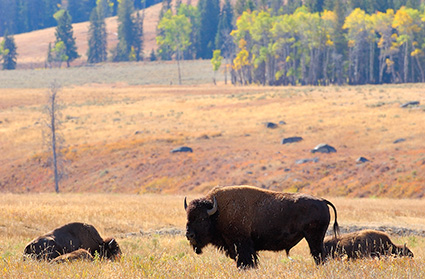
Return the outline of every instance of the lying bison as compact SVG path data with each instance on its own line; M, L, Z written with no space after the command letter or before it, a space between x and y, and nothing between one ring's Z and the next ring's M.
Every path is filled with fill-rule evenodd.
M349 259L356 259L366 257L373 257L388 256L392 255L397 256L404 256L413 257L413 253L405 246L401 246L393 244L388 235L384 232L372 230L363 230L361 231L345 234L336 238L328 236L324 240L325 253L327 257L338 258L345 256Z
M333 209L335 214L334 232L335 236L339 230L337 220L336 209L329 201L307 195L275 192L248 186L229 186L227 187L216 187L209 192L206 197L194 200L188 205L185 197L184 204L187 215L186 237L197 254L201 254L204 247L210 244L225 252L225 254L236 261L239 268L249 268L257 266L258 258L257 252L261 250L279 251L284 249L288 253L291 248L304 238L307 240L312 255L317 265L323 260L323 240L330 222L329 204Z
M94 260L93 256L86 250L81 248L72 252L61 255L55 258L50 262L54 263L59 263L70 262L80 260L92 261Z
M99 257L114 260L120 257L121 251L119 246L115 239L111 238L103 239L92 225L81 223L69 223L33 240L27 244L24 250L24 257L30 257L39 260L51 260L66 254L77 250L81 248L87 250L93 257L97 253ZM81 254L85 254L83 251Z

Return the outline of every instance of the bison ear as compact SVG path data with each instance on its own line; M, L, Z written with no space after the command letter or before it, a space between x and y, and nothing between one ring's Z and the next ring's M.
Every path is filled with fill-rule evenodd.
M187 206L186 196L184 199L184 209L187 210L188 204Z
M214 208L207 210L208 215L211 216L216 213L218 208L217 203L217 201L214 195L213 200L213 207Z

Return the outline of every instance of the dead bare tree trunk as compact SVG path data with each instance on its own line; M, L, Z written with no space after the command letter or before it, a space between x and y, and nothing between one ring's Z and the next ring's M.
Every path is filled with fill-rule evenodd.
M55 81L50 85L48 93L49 102L47 106L47 113L48 115L47 126L49 129L49 147L52 152L52 164L54 173L55 189L56 193L59 193L59 183L62 175L59 169L58 156L59 158L59 144L60 140L58 135L59 117L59 107L58 103L57 96L61 89L60 84Z

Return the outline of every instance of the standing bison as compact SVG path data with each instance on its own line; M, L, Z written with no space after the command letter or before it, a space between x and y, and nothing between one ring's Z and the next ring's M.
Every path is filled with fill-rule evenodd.
M323 240L330 222L329 204L333 209L335 216L334 230L335 238L340 227L338 227L336 210L333 204L326 200L303 194L282 193L265 190L249 186L229 186L227 187L216 187L209 192L206 197L194 200L188 205L185 198L184 205L187 215L186 237L197 254L201 254L203 249L206 245L211 244L219 249L224 251L226 255L235 260L238 268L247 268L256 267L258 262L257 252L261 250L279 251L284 250L288 253L291 248L304 238L308 243L312 255L317 265L324 259Z
M24 250L24 257L30 257L39 260L51 260L61 256L64 258L69 258L66 256L62 256L80 249L86 249L93 257L97 253L102 258L114 260L120 257L121 251L119 246L115 239L111 238L103 239L92 225L81 223L69 223L43 235L35 239L28 243ZM82 258L85 253L79 253L78 255ZM69 255L72 259L76 255Z
M342 258L345 254L348 259L355 259L367 257L373 257L388 256L392 255L397 256L402 256L413 257L413 253L405 246L401 246L393 244L388 235L384 232L372 230L363 230L361 231L345 234L336 238L330 237L325 237L324 244L326 256L334 258Z

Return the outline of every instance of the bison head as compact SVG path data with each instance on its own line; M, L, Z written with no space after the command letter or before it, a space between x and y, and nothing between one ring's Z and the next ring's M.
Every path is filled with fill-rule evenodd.
M403 247L400 252L401 252L400 255L401 256L406 256L412 258L414 257L414 255L412 251L408 248L407 247L405 243L403 246Z
M115 260L119 260L119 259L121 255L121 250L117 242L114 238L108 238L104 240L103 247L102 246L103 257L104 257L113 261Z
M202 248L204 247L212 241L214 233L214 225L213 223L214 215L217 211L218 207L216 198L214 197L212 202L206 199L200 199L194 200L187 206L186 197L184 201L184 205L187 215L186 236L194 250L198 254L202 254Z

